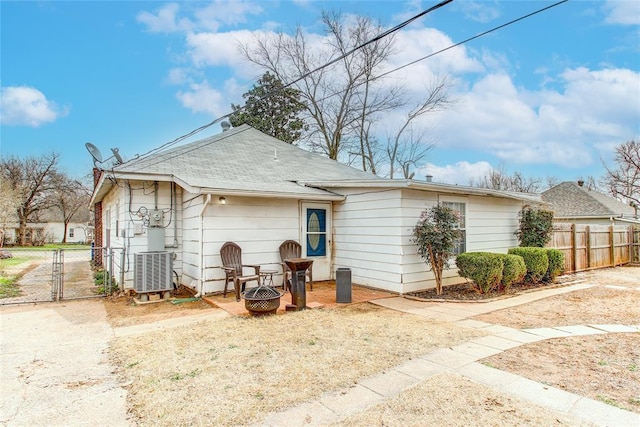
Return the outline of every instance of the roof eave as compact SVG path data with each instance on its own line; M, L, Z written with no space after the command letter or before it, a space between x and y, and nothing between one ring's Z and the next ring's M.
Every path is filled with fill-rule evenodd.
M428 182L423 182L405 179L399 180L381 180L352 180L304 182L304 185L322 188L346 188L350 187L367 188L395 188L399 189L408 188L424 191L443 192L454 194L459 194L507 198L528 202L543 203L539 194L527 193L515 193L489 189Z
M248 197L273 198L281 198L307 200L330 201L345 201L345 196L334 193L327 190L322 189L318 189L327 194L313 194L293 192L263 191L259 191L232 189L209 187L194 187L174 175L109 171L110 177L119 180L133 180L150 181L173 182L177 184L190 193L195 194L212 194ZM106 178L107 173L103 173L95 189L90 202L91 206L96 203L102 200L116 184Z

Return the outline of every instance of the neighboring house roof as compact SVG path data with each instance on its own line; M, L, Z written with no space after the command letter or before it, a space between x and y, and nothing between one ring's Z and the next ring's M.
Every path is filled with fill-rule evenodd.
M307 199L343 200L344 196L331 192L331 188L359 187L412 188L457 194L490 195L540 203L539 195L504 192L477 188L407 180L396 180L384 179L281 141L259 131L248 125L242 125L205 139L126 162L102 174L93 196L92 203L99 202L115 183L107 178L170 181L174 181L191 193L202 194L253 195L267 197L293 197Z
M616 218L637 219L637 215L634 208L623 203L614 198L594 190L591 190L575 182L563 182L545 191L541 194L542 200L551 205L556 218L606 218L604 219Z

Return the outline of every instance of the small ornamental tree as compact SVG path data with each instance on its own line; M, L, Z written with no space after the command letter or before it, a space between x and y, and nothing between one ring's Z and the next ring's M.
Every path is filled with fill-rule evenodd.
M550 241L553 229L553 213L552 211L526 206L519 212L519 229L514 233L518 238L521 247L544 247Z
M462 235L458 227L458 217L455 211L439 204L422 212L420 219L413 229L413 240L417 246L417 251L425 261L431 268L434 274L436 282L436 291L437 295L442 295L442 275L443 269L449 267L448 262L455 255L453 251L456 241L460 239Z

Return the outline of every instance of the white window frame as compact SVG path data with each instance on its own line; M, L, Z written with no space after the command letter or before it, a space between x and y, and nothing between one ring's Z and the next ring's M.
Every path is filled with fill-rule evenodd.
M466 209L467 205L466 201L444 200L440 202L443 207L447 207L453 210L458 213L460 221L456 224L456 228L462 231L462 236L458 242L454 245L454 249L453 253L456 255L466 252L467 247L466 238L466 228L467 216Z

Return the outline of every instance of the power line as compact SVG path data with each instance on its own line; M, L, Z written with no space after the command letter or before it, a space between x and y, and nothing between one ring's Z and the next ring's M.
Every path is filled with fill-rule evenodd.
M540 9L500 25L456 43L418 59L386 72L374 78L375 79L380 78L397 71L434 56L478 38L479 38L493 32L540 13L564 3L568 2L570 0L562 0Z
M373 38L363 43L347 52L312 70L305 73L296 79L257 100L259 102L278 93L300 81L306 78L310 75L330 66L372 43L376 42L407 26L407 25L431 12L440 8L454 1L452 0L444 0L439 3L425 10L403 22L379 34ZM208 123L190 132L136 157L141 158L175 144L198 133L207 128L231 116L235 111L219 117ZM246 105L240 108L242 110Z
M562 0L555 3L532 12L497 26L427 55L393 69L374 77L369 81L376 80L400 70L459 46L513 24L560 5L570 0ZM404 27L413 21L424 15L453 1L454 0L446 0L426 10L404 22L386 31L335 59L313 70L306 73L297 79L262 97L258 101L268 98L298 82L312 74L352 54L363 47L386 36ZM209 127L231 116L233 111L216 119L190 132L164 144L141 155L131 160L136 160L169 146L177 143L204 130ZM320 101L328 99L343 92L339 91L322 98Z

